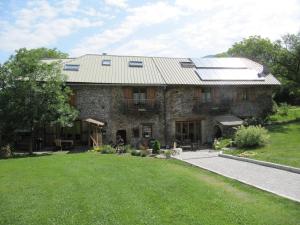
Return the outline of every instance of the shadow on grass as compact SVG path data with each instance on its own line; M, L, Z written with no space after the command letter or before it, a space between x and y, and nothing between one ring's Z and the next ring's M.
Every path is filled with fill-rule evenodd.
M13 153L13 156L6 158L0 158L0 160L16 159L25 158L33 158L37 157L50 156L53 154L49 152L40 153L36 154L36 153L31 154L27 153L22 153L16 152L18 153Z

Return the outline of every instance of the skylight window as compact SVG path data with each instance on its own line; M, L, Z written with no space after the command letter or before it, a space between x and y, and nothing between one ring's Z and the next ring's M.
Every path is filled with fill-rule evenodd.
M79 71L79 65L77 64L65 64L64 66L64 70L69 71Z
M141 61L129 61L129 67L143 67L143 62Z
M111 66L111 60L104 59L103 61L102 59L102 66Z
M196 65L192 62L190 61L183 61L181 62L180 63L181 67L184 68L194 68L195 66Z

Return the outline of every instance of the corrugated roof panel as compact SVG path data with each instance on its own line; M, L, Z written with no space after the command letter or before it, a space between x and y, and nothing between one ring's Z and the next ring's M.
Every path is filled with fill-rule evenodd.
M129 56L97 55L85 55L77 58L61 60L62 64L62 68L65 63L81 65L79 71L61 71L67 75L67 82L78 83L114 84L127 85L211 85L280 85L280 82L271 74L265 75L265 80L226 80L226 74L219 72L218 73L220 80L204 80L200 79L196 72L196 68L183 68L179 62L190 60L187 58L177 58L155 57ZM256 70L260 74L263 70L263 66L255 62L245 58L235 58L236 61L242 62L245 67L252 70ZM129 61L143 61L143 68L131 67L128 66ZM210 61L217 60L216 66L224 66L223 62L232 60L233 59L223 60L221 64L217 58L209 58ZM102 66L102 60L111 60L111 66ZM56 60L50 59L48 60L41 60L47 63L55 61ZM237 62L235 65L239 65Z

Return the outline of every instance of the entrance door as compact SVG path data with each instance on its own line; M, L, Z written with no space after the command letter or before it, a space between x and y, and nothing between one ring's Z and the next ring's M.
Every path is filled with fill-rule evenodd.
M116 136L120 135L123 140L124 140L124 144L128 143L127 142L126 137L126 130L119 130L116 132Z
M182 143L201 143L201 121L176 121L176 140Z

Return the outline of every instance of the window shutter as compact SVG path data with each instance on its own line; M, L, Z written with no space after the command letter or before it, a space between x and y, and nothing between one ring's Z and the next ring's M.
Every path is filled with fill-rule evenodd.
M133 98L132 95L132 88L128 87L125 87L123 90L125 100L126 99L132 99Z
M73 90L69 97L69 103L71 106L75 106L76 104L76 92Z
M213 102L215 103L219 103L220 101L220 89L218 88L214 88L212 89L213 91Z
M147 90L147 98L149 102L149 103L152 107L155 103L156 95L156 88L154 87L148 87Z
M155 99L156 97L156 88L154 87L148 87L147 90L147 99Z
M256 93L254 88L253 90L255 91L251 91L251 89L246 90L248 91L249 99L249 100L254 102L256 99Z
M201 100L202 93L202 89L200 88L196 88L194 91L194 98L198 100L199 98Z
M241 89L237 88L234 90L233 97L234 103L236 103L240 101L241 101L242 97L242 93Z

